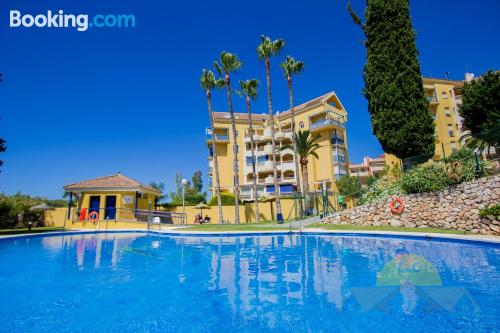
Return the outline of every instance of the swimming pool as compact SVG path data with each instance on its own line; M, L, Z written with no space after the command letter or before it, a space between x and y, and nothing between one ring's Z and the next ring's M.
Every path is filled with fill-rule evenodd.
M169 236L140 233L101 233L27 237L0 240L0 332L125 332L379 332L451 332L494 332L500 330L500 246L489 243L438 241L392 237L372 237L341 235L179 236Z

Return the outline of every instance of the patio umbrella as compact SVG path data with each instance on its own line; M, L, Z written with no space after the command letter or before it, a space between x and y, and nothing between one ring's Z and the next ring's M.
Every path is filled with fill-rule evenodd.
M199 209L200 209L200 213L202 214L203 209L210 209L211 207L206 204L202 202L199 203L199 204L194 207L194 208Z
M40 210L44 211L49 210L55 209L53 207L48 205L49 204L43 203L38 205L30 207L30 209L31 211Z

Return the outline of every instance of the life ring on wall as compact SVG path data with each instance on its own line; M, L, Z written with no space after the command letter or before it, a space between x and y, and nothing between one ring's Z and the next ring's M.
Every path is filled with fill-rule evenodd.
M95 222L99 219L99 213L95 211L94 211L90 213L89 212L88 218L90 221Z
M395 214L400 214L403 212L404 208L404 200L401 198L397 198L390 202L390 208L392 213Z

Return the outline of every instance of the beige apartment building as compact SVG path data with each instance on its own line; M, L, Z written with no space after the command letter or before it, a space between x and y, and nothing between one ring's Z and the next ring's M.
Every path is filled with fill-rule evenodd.
M250 133L249 128L250 121L247 113L235 113L237 141L237 148L235 149L231 131L231 120L228 112L215 112L215 134L209 129L205 130L207 135L206 140L209 150L208 188L212 195L215 194L212 165L212 135L215 135L221 188L222 192L233 192L233 158L235 151L238 155L239 178L241 198L245 200L253 200L253 179L257 176L258 190L258 196L273 196L275 192L273 172L273 165L270 123L268 113L258 113L252 114L252 122L255 133ZM299 105L295 106L295 115L296 131L303 130L309 130L314 134L319 136L319 142L320 147L317 151L319 158L309 157L308 170L310 191L319 190L324 182L330 191L336 191L335 179L348 174L348 151L345 126L347 119L347 113L338 96L332 91ZM281 151L277 150L276 161L280 194L285 195L291 194L297 187L295 174L301 171L295 169L293 150L289 149ZM275 115L275 136L277 148L283 146L292 142L291 117L291 111L279 112ZM250 135L252 134L255 142L256 174L252 173L252 164Z

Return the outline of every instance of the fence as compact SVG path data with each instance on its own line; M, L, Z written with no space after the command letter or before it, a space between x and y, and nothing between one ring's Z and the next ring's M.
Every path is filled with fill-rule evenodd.
M179 212L149 210L122 208L101 208L97 209L93 208L72 208L70 221L73 223L84 222L95 222L99 221L112 222L127 222L147 224L155 223L171 225L182 225L186 223L184 214Z

